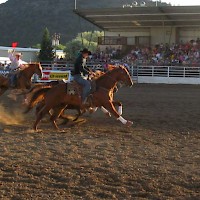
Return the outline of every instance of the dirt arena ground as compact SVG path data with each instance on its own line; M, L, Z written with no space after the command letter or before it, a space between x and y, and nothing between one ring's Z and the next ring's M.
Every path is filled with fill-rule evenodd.
M22 115L23 107L19 101L14 101L7 92L0 100L0 199L7 200L23 200L27 199L40 200L76 200L80 199L89 200L103 199L108 200L144 200L149 199L156 200L160 199L175 200L196 200L200 198L200 86L188 85L156 85L136 84L131 88L121 88L115 98L121 100L124 106L123 113L124 118L134 121L133 126L129 128L125 127L118 121L112 118L105 117L101 110L93 114L85 114L76 125L71 127L61 126L62 132L55 131L46 120L39 125L42 132L36 133L31 129L34 118L33 112L26 115Z

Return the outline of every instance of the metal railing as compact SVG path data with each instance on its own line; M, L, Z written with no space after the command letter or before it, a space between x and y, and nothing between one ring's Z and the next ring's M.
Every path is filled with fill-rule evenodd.
M196 78L196 79L200 78L200 67L182 66L137 66L127 65L127 67L133 80L137 81L139 77L152 77L157 78L155 77L164 78L168 78L172 77L176 78ZM49 62L41 63L43 69L46 70L56 70L60 71L73 70L73 63L63 61L61 62ZM100 70L104 71L105 70L104 65L105 67L105 62L92 62L87 64L91 69L96 70ZM0 74L7 74L8 72L5 68L1 67L0 70Z
M195 78L200 78L200 67L191 67L173 66L138 66L137 69L137 76L143 76L160 77L177 77L190 78L188 77Z

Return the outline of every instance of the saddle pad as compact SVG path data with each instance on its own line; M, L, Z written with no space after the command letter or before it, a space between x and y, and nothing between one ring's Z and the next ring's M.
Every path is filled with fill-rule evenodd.
M77 83L74 81L71 82L66 84L66 90L67 94L74 95L78 95L76 94L80 95L82 91L82 86ZM96 90L96 83L95 81L91 81L91 89L90 93L94 93Z
M66 90L67 94L72 95L78 95L76 94L80 95L81 91L80 92L81 89L79 85L75 82L69 82L71 83L66 83Z
M3 77L8 77L9 73L9 71L7 70L0 70L0 75L5 76Z

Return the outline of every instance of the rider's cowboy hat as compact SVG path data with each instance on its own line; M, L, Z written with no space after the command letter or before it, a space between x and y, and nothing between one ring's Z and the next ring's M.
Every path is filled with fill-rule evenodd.
M91 55L91 51L90 51L86 48L85 48L81 51L79 52L84 53L88 53L88 55Z
M20 56L21 58L22 54L23 53L20 53L16 52L15 55L16 56Z

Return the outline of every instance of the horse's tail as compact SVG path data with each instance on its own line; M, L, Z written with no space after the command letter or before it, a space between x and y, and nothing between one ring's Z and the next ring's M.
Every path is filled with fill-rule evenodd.
M36 85L30 88L26 93L27 95L31 93L35 90L38 90L44 88L52 87L52 85L48 84L43 85L45 84L39 84L41 85Z
M31 97L26 109L24 112L24 113L28 113L35 105L43 100L46 93L50 88L51 90L51 87L44 87L46 88L42 88L38 90L33 93L32 97Z
M37 88L40 87L40 86L36 85L32 87L26 92L26 94L30 94L32 92ZM43 86L41 86L41 87L42 87Z

